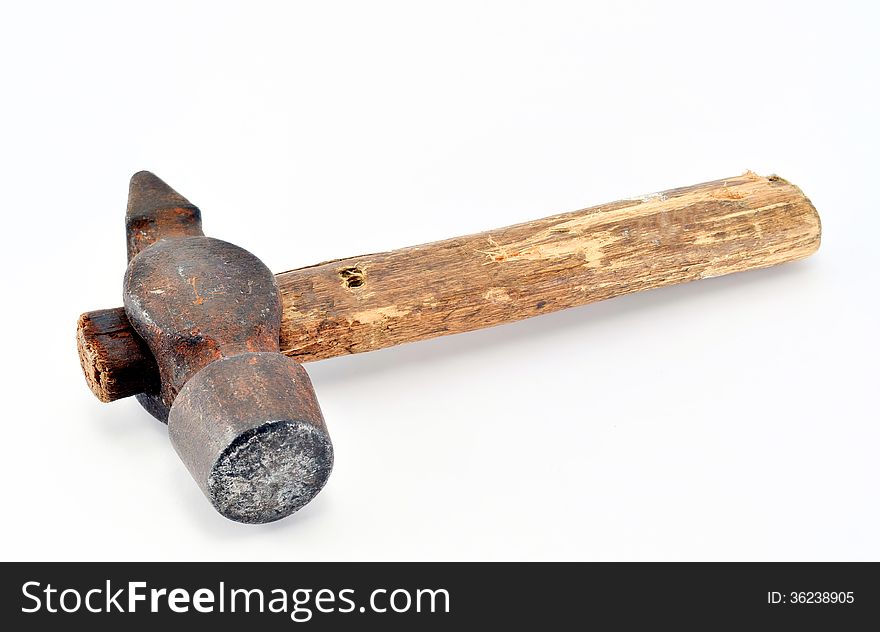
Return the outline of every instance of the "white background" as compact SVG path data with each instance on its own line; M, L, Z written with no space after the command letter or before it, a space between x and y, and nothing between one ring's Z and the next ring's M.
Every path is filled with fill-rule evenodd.
M430 3L6 2L0 11L3 328L2 560L155 560L469 560L851 560L880 559L877 270L878 264L878 13L874 2L589 3L445 2ZM162 426L131 400L102 405L90 394L80 373L74 339L76 317L82 311L119 305L125 260L123 221L129 175L149 168L203 209L206 233L247 247L275 270L465 234L626 197L742 173L777 173L802 187L821 213L824 231L820 252L803 262L629 296L516 324L308 366L334 441L337 466L325 490L296 516L263 527L234 524L215 514L177 458Z

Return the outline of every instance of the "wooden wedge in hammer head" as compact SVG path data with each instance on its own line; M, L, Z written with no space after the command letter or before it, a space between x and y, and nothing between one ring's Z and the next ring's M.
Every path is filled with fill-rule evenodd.
M77 344L86 381L99 400L109 401L135 395L148 411L168 424L172 444L209 500L223 516L251 524L279 519L301 508L322 489L333 466L333 449L311 382L300 363L488 327L637 291L779 264L805 257L819 248L821 229L817 211L798 187L777 176L742 175L624 200L481 233L392 251L336 260L274 275L252 254L232 244L202 235L200 210L151 173L140 172L131 179L126 225L129 263L124 282L124 307L84 313L78 321Z

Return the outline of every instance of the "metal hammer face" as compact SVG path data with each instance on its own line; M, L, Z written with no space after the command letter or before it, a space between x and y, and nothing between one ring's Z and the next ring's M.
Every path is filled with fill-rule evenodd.
M269 522L287 516L309 502L323 487L333 467L332 445L309 377L302 366L279 352L281 304L274 276L257 257L233 244L203 236L199 210L151 173L139 172L131 180L126 224L129 262L124 284L125 314L156 360L160 381L159 391L137 396L147 410L168 424L171 443L214 508L229 519L249 523Z

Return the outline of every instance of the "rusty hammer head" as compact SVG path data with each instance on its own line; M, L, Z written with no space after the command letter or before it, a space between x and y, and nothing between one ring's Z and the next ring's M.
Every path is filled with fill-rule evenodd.
M323 488L333 466L333 448L311 383L303 367L279 352L281 304L274 276L256 256L229 243L202 235L200 211L150 172L139 172L131 178L126 224L129 262L124 281L124 306L129 322L153 355L161 378L155 392L137 395L144 407L168 426L171 443L215 509L230 519L248 523L270 522L290 514L309 502Z

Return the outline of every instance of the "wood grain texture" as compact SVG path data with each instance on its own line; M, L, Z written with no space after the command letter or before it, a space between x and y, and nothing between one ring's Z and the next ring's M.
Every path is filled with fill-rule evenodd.
M90 311L80 316L77 328L77 345L81 366L89 388L103 403L143 393L157 391L159 387L158 368L147 346L134 331L123 308Z
M281 352L304 362L378 349L404 343L489 327L642 290L774 265L806 257L819 247L821 230L817 211L799 188L776 176L764 177L748 172L743 175L616 202L463 237L388 252L336 260L275 275L282 297ZM117 398L115 393L130 393L135 386L125 387L133 368L147 372L151 359L138 358L143 346L102 344L99 326L79 334L80 345L96 351L81 357L89 385L104 402ZM119 310L104 310L117 313L110 334L120 338ZM102 384L113 385L112 392L99 392Z
M468 236L387 252L334 261L277 275L283 301L281 350L303 362L387 347L414 341L489 327L637 291L773 265L805 257L816 250L820 241L820 222L816 210L799 188L776 176L762 177L750 172L740 176L621 201Z

